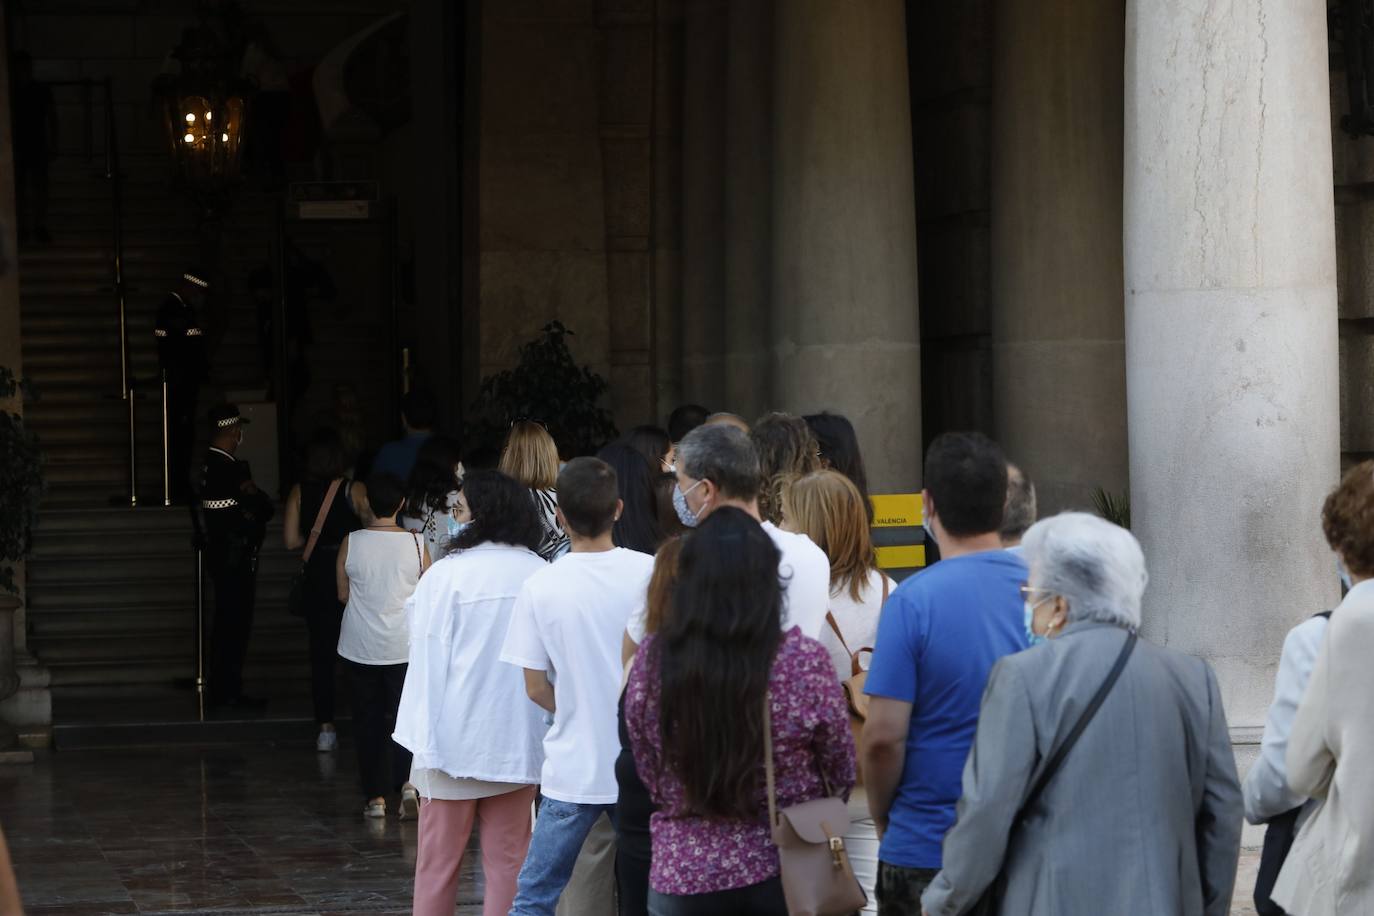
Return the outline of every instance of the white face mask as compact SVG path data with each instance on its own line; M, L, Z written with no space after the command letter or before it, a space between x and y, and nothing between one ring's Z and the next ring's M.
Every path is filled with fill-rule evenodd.
M686 500L686 494L700 486L703 481L699 480L684 492L679 485L675 485L673 493L673 504L680 521L685 527L694 528L700 523L700 516L691 509Z

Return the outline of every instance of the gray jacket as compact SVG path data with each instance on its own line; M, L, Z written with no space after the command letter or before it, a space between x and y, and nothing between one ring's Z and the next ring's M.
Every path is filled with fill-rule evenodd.
M921 900L931 916L953 916L972 906L1006 863L1006 883L1000 914L1151 916L1224 916L1228 913L1237 865L1242 821L1242 798L1216 676L1205 662L1140 640L1121 677L1038 801L1018 825L1012 823L1048 759L1059 746L1109 672L1127 635L1119 627L1080 621L1052 641L998 661L983 696L976 739L965 768L957 822L943 841L943 868Z

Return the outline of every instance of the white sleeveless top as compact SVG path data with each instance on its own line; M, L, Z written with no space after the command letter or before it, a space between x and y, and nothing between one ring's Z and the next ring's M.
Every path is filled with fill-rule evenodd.
M344 611L337 654L347 660L366 665L402 665L408 661L409 637L404 605L418 583L422 569L418 536L410 532L381 531L363 529L348 535L345 570L349 580L349 600Z

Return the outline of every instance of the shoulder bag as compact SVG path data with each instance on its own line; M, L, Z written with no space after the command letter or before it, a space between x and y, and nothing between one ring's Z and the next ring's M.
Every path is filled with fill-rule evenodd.
M1076 743L1118 680L1139 639L1133 630L1128 636L1111 670L1057 751L1052 755L1012 823L1012 833L1019 827L1026 815L1037 802L1060 768L1066 756ZM992 916L999 911L1001 898L1005 884L1005 860L996 878L969 913L975 916Z
M861 655L866 652L871 656L873 652L873 647L862 647L856 650L851 650L832 612L828 611L826 617L827 622L839 641L844 651L850 657L851 675L840 682L845 693L850 715L850 724L857 755L861 747L863 729L866 721L869 699L864 690L867 674L860 661ZM886 575L882 574L882 602L884 606L889 595L890 584ZM861 764L858 770L858 784L864 784Z
M328 488L314 522L302 555L301 569L292 577L288 597L288 610L291 615L298 617L306 617L305 596L305 570L315 548L333 501L342 483L342 479L334 479Z
M867 897L852 870L843 837L850 827L848 807L844 799L830 795L777 810L771 722L770 698L766 693L764 700L764 719L765 766L769 821L773 841L779 852L781 880L789 916L846 916L867 905Z
M1253 899L1258 916L1284 916L1285 911L1271 899L1271 893L1297 835L1300 816L1304 806L1301 805L1273 817L1267 821L1261 856L1253 895ZM1333 612L1328 610L1314 616L1329 620Z

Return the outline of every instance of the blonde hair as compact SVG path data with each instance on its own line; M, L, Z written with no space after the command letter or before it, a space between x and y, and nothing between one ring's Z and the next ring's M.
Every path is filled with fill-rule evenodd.
M679 560L683 544L683 537L674 537L666 540L660 547L656 555L652 575L646 592L646 614L645 629L647 634L657 633L664 625L671 610L672 593L676 584Z
M861 601L870 573L878 568L863 498L855 485L844 475L832 470L821 470L796 478L783 492L784 511L790 530L807 535L830 558L831 588L844 587L855 602Z
M553 490L556 486L559 467L559 456L554 440L544 427L533 421L523 420L515 423L510 430L499 463L499 470L523 485L533 490Z

